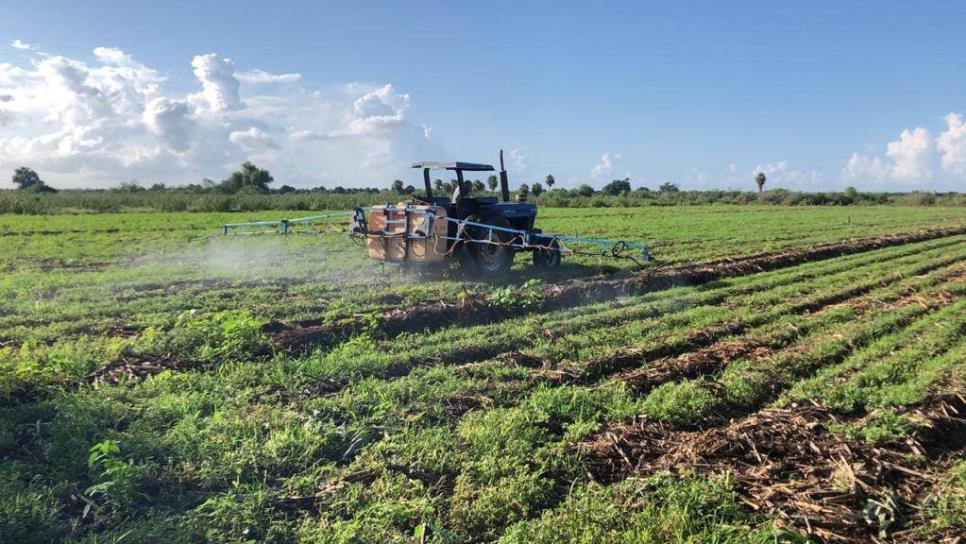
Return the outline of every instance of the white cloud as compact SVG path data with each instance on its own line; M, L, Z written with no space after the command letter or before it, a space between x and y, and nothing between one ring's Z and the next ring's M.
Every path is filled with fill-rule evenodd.
M385 128L400 125L406 120L406 113L409 107L410 95L396 93L391 84L386 85L359 98L354 102L353 107L356 118L350 122L348 132L353 135L367 135Z
M620 153L612 154L606 151L601 157L600 162L591 169L590 176L591 179L596 181L609 175L613 172L615 163L623 158Z
M194 124L188 102L183 100L174 100L164 97L158 97L147 103L143 117L144 123L152 133L160 137L175 151L184 151L189 147L191 134Z
M239 109L243 106L239 93L240 81L234 77L235 70L231 59L219 57L216 53L195 56L192 61L193 72L202 85L201 96L212 111L217 112Z
M920 185L927 182L938 189L946 185L955 188L956 180L949 176L966 174L966 131L958 114L952 113L946 116L947 130L933 140L928 129L921 127L903 130L898 139L887 143L884 157L853 152L842 172L842 180L849 182L877 183L877 189L887 188L906 189L911 185ZM949 175L936 176L936 167L941 158L942 171Z
M939 135L936 139L936 145L941 154L941 162L943 170L950 174L958 176L966 176L966 126L961 115L954 113L950 113L943 118L947 124L947 130Z
M324 131L303 129L290 132L288 137L293 141L318 141L357 137L380 137L406 124L410 98L408 94L398 94L390 83L383 86L369 90L352 102L351 110L343 115L343 123L333 130ZM362 85L354 83L343 88L345 93L358 93L365 89ZM431 130L427 132L427 127L421 127L424 140L431 141Z
M264 131L256 127L251 127L247 130L232 131L229 135L229 140L241 146L247 150L255 152L270 149L277 149L278 147L271 135Z
M421 159L446 159L448 155L425 127L408 122L409 94L397 92L392 85L349 84L308 90L291 74L277 74L252 69L237 77L234 62L213 53L197 56L190 61L196 80L182 81L198 89L194 94L178 94L165 91L166 79L157 71L142 64L124 50L98 46L89 61L32 52L23 66L0 63L0 173L29 164L56 187L102 187L133 179L175 184L199 181L203 177L221 179L246 159L256 159L259 165L270 169L281 184L354 186L378 184L403 174L409 161Z
M787 184L793 187L801 189L807 189L809 185L815 185L821 176L819 172L815 170L807 171L791 168L788 160L782 160L772 164L760 164L756 166L748 176L748 180L753 180L754 176L759 172L765 173L768 180L771 184L778 183Z
M508 157L510 158L513 170L517 173L523 173L529 168L528 160L529 156L522 153L518 148L513 148L508 151Z
M274 74L258 69L248 71L235 73L235 78L244 83L294 83L301 80L301 74L297 73Z
M907 129L902 132L899 140L887 143L886 155L894 161L892 176L899 180L915 180L928 179L932 176L931 161L932 141L928 132L925 128L917 127L911 131Z
M878 157L874 157L853 152L843 172L843 177L849 181L860 181L869 180L882 181L888 178L889 174L889 169L884 165L882 160Z
M117 48L105 47L96 47L93 51L93 53L97 59L106 64L111 64L119 66L126 66L137 65L138 63L134 62L130 55Z
M20 50L29 50L34 49L32 45L23 41L19 39L14 39L10 45L14 48Z
M692 184L698 187L702 187L706 184L707 180L707 174L703 171L696 168L692 168L689 173L687 177L687 181Z

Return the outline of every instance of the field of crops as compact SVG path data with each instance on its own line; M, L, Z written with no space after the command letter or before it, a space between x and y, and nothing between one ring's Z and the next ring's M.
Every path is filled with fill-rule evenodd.
M370 263L357 243L337 232L297 236L215 237L222 222L292 216L298 213L237 214L145 213L0 217L0 542L669 542L956 542L966 528L966 208L708 206L635 209L541 209L538 224L546 231L646 241L659 261L642 271L632 262L577 258L553 274L533 270L522 256L505 284L470 281L456 271L417 275Z

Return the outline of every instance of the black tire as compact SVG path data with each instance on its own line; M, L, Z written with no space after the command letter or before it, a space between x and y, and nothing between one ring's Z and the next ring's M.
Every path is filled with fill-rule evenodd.
M460 270L469 275L475 275L478 271L475 260L468 246L470 244L461 243L460 247L456 248L455 254Z
M469 242L461 241L453 243L459 244L454 251L460 270L467 275L477 275L479 271L476 265L475 259L470 248L473 244ZM482 223L481 218L476 215L471 215L465 218L466 221ZM471 233L468 227L463 234L464 239L470 237Z
M559 243L555 240L551 240L549 244L540 241L541 245L549 245L550 249L537 249L533 251L533 264L537 267L543 269L553 269L559 267L561 263L561 253L559 249Z
M507 274L512 266L515 250L507 245L468 242L467 246L476 268L475 273L490 278L502 277ZM486 240L491 232L493 236L493 241L503 244L509 244L513 238L512 234L500 231L492 231L478 227L467 227L467 232L472 240ZM476 222L504 228L513 228L503 216L485 216ZM472 217L467 220L475 221Z

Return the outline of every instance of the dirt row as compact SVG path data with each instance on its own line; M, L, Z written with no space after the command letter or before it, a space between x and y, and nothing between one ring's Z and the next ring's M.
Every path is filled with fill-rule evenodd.
M736 480L742 502L755 510L777 518L780 523L825 542L918 541L918 532L926 522L919 509L937 494L941 472L966 453L966 400L959 392L939 396L905 413L922 424L905 441L878 446L848 440L829 429L841 420L836 415L818 406L804 406L787 409L769 408L722 425L696 430L682 430L645 418L605 431L577 447L588 456L590 474L597 480L606 483L668 471L678 473L727 474ZM933 535L936 542L942 535Z
M466 364L496 357L513 364L533 368L530 377L533 382L587 384L601 378L623 380L643 391L670 380L691 377L723 368L734 357L766 357L774 352L774 348L768 348L747 337L735 337L749 332L750 324L739 320L734 320L717 325L691 330L678 342L661 344L645 348L619 349L611 354L588 361L578 372L559 368L551 361L523 352L496 345L486 346L467 346L442 357L415 362L401 360L381 370L378 375L381 379L394 379L405 376L415 368L431 363ZM795 309L799 312L819 312L834 305L845 304L854 305L862 311L876 303L866 299L848 300L869 291L857 288L804 303ZM954 296L943 291L925 297L914 292L891 304L895 309L912 303L934 309L950 303ZM300 400L337 392L346 385L342 381L324 381L304 392ZM941 278L948 281L964 274L964 270L956 269L944 273ZM644 369L638 368L643 361L653 361ZM896 277L878 285L884 285L900 279Z
M746 334L755 324L737 319L723 324L690 331L679 343L659 345L645 348L625 348L587 362L578 373L557 369L550 362L520 354L515 357L542 369L534 375L540 379L555 382L590 383L602 377L613 376L643 391L674 379L693 377L723 368L730 360L740 357L752 358L768 356L772 351L756 340L743 336L727 340L721 339ZM875 304L874 300L850 300L868 292L870 288L855 288L803 303L790 310L787 314L812 314L840 304L855 305L858 314ZM949 303L952 294L940 292L931 299L924 298L915 292L893 303L896 308L913 303L933 308ZM953 269L943 274L940 279L949 280L963 276L965 270ZM901 278L891 277L880 282L878 286L886 285ZM640 368L642 362L648 362L646 367Z
M785 344L777 346L767 345L759 339L744 336L716 342L705 347L676 356L660 358L648 363L645 367L629 369L615 375L612 379L626 383L639 392L646 392L664 383L684 379L689 379L723 370L730 362L737 359L762 360L772 355ZM839 303L817 308L818 312L826 311L837 306L848 306L855 315L861 315L873 307L889 310L896 310L912 304L919 305L931 310L952 303L956 296L943 290L926 296L914 291L904 296L889 302L868 298ZM942 280L966 279L966 269L949 271Z
M594 300L669 288L674 286L700 284L728 277L736 277L798 265L808 262L824 260L878 249L962 234L966 233L966 226L946 229L934 229L901 234L892 234L817 245L807 248L760 253L733 259L722 259L700 263L691 263L645 271L626 277L598 280L579 280L550 289L544 307L569 306L574 298L581 300L588 298Z
M498 346L468 346L436 361L442 363L461 363L502 356L509 362L535 369L532 378L537 381L579 383L586 383L600 377L611 376L643 391L670 380L692 377L722 368L730 358L764 356L771 352L747 338L723 339L747 332L748 324L737 320L716 326L692 330L682 341L645 349L627 348L589 362L579 374L569 373L540 358ZM149 360L119 360L91 374L88 379L92 384L115 383L123 379L137 380L168 370L203 367L199 362L178 360L172 354ZM287 343L281 339L294 330L281 323L273 323L262 330L284 349L297 350L322 344L337 343L345 339L328 327L305 327L293 329L304 333L304 329L315 330L314 334L296 337L305 344ZM797 310L812 312L837 304L861 293L849 291L810 302ZM339 391L344 384L326 381L304 391L300 400ZM387 380L404 376L413 368L412 363L401 362L383 370L380 375ZM859 301L848 300L845 304L858 304L857 311L861 312L876 302L863 299ZM933 305L937 301L924 301L913 293L908 301ZM942 277L962 275L962 270L952 270ZM654 361L644 369L636 369L643 360Z
M569 280L544 288L543 302L538 311L547 312L625 296L666 289L677 286L701 284L724 278L741 276L888 247L952 236L966 233L966 226L878 236L818 245L809 248L760 253L740 258L664 267L628 275L600 278ZM481 297L467 297L459 300L443 300L385 312L380 316L377 333L390 337L405 332L437 330L456 325L469 326L491 323L524 314L524 309L494 306ZM304 321L293 325L277 322L268 324L265 330L280 347L291 352L302 352L317 347L337 343L360 331L363 323L360 319L349 318L336 322Z

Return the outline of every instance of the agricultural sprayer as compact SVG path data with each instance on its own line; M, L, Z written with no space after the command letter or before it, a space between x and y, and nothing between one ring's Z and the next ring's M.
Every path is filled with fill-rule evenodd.
M524 201L511 201L507 174L500 150L500 197L471 196L472 184L464 178L464 172L495 172L493 165L467 162L416 162L411 167L422 169L426 195L413 196L410 202L360 207L353 210L284 220L224 224L223 234L249 234L270 231L282 234L318 231L313 228L348 218L348 234L364 240L370 257L378 261L417 265L444 263L456 259L464 270L490 277L503 275L511 268L516 252L531 252L534 265L543 268L556 268L564 255L587 255L630 260L642 266L652 259L644 243L545 233L534 226L537 213L537 204ZM452 196L435 195L429 173L434 170L448 170L456 174Z

